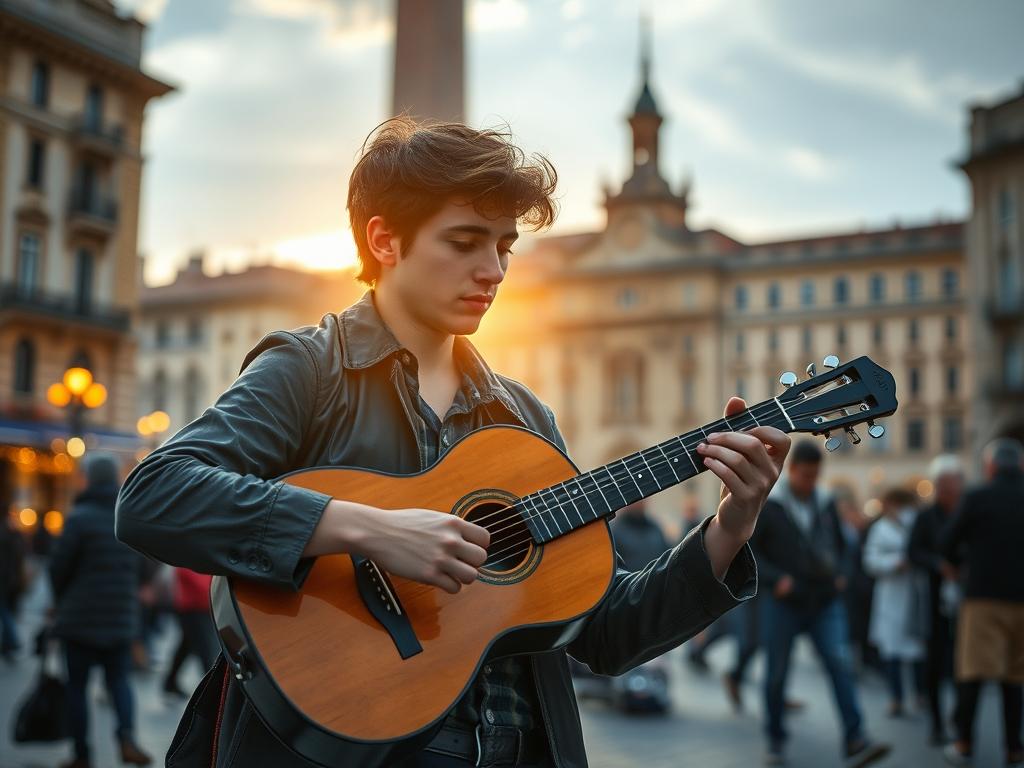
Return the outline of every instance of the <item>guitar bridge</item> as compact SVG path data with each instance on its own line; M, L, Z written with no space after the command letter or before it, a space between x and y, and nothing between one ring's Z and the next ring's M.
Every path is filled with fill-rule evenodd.
M355 555L351 555L357 588L365 607L389 634L401 657L405 659L422 652L423 648L419 641L397 594L387 575L371 560Z

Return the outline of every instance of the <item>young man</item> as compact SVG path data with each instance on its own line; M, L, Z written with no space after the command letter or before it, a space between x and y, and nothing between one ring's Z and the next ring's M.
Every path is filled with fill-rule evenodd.
M475 580L489 542L486 530L437 509L380 510L285 484L273 479L298 468L331 464L407 474L426 469L468 432L493 423L530 427L564 449L551 412L525 386L492 372L464 336L475 332L505 276L519 220L538 228L553 221L555 172L544 158L529 160L504 134L449 124L426 127L400 118L380 126L351 174L348 207L364 280L374 288L345 312L324 316L319 326L270 334L246 357L240 378L205 413L145 460L127 480L119 502L118 533L125 541L161 560L207 573L228 574L296 589L317 555L352 552L372 559L384 570L455 593ZM755 591L755 566L746 542L788 450L789 439L777 429L759 428L750 433L713 436L700 452L728 489L718 512L681 543L639 573L618 572L610 593L567 651L599 673L618 674L684 641ZM587 763L564 650L490 662L451 711L434 743L408 763L417 766L581 766ZM235 682L217 666L192 699L167 758L169 766L306 766L265 729ZM735 397L726 406L730 414L744 405Z

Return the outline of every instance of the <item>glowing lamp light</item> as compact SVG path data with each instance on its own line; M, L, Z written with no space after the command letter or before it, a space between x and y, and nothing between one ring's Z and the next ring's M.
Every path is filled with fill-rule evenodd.
M85 452L85 444L81 437L71 437L67 442L67 453L74 458L80 458Z
M63 383L57 382L50 385L47 390L46 396L49 403L57 407L65 407L70 403L72 395L69 389Z
M55 536L60 534L63 528L64 520L62 513L56 510L50 510L43 516L43 526L50 534Z
M38 521L38 516L35 510L31 508L23 508L19 514L19 521L22 526L27 529L34 527Z
M872 498L867 501L864 506L864 514L870 518L876 518L881 512L882 507L880 499Z
M107 391L104 385L94 382L88 386L82 395L82 401L85 406L89 408L96 408L102 405L107 400Z
M80 367L70 367L65 373L63 379L64 386L69 390L72 395L81 396L88 390L93 381L92 373L88 369Z
M143 416L138 419L137 424L137 430L141 436L150 436L153 431L150 418L149 416Z
M166 431L170 425L170 419L168 414L161 410L157 410L149 415L149 423L153 433L160 433Z
M932 495L933 490L933 486L932 482L926 479L921 479L916 486L916 492L920 498L926 498Z

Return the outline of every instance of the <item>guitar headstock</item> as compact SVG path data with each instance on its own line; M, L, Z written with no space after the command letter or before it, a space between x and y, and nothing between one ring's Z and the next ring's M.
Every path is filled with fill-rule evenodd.
M841 438L829 435L831 431L844 430L855 445L861 440L853 428L856 424L867 423L869 436L879 439L886 430L874 420L893 414L897 407L894 377L864 355L843 365L835 355L828 355L823 362L826 371L818 375L814 363L807 367L808 380L800 381L794 372L783 373L779 380L787 389L775 399L785 412L794 431L826 435L826 449L833 452L841 443Z

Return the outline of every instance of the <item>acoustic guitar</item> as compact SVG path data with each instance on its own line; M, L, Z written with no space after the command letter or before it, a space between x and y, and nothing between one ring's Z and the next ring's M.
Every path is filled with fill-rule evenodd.
M550 651L568 645L609 589L617 566L608 521L619 509L693 477L706 469L695 447L712 431L742 431L766 424L787 432L824 433L829 451L839 446L843 430L858 443L854 426L867 421L871 437L880 437L885 429L873 420L893 413L897 406L894 377L864 356L843 365L830 355L820 376L809 366L809 378L800 383L791 371L780 378L786 391L747 409L582 474L562 451L538 434L517 427L491 426L471 433L456 444L430 469L413 475L395 475L352 468L311 468L287 474L283 482L385 509L417 507L450 512L489 529L490 543L477 581L455 594L386 573L371 561L343 554L318 557L299 591L285 590L234 577L216 577L211 588L214 618L228 666L263 721L288 747L312 762L335 766L387 766L426 745L487 660L513 654Z

